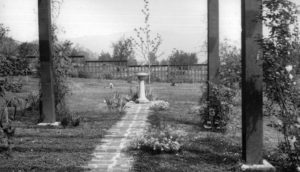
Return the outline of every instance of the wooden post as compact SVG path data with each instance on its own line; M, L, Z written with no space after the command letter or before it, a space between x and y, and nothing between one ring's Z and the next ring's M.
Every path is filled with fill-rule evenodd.
M212 83L217 84L219 83L219 68L220 64L219 55L219 0L207 0L208 8L208 39L207 37L208 45L208 83ZM211 94L210 89L208 84L208 90L209 96Z
M54 79L52 59L53 51L52 47L51 24L51 0L38 0L38 15L39 35L39 39L40 65L41 80L42 102L42 108L41 110L43 118L43 123L52 123L56 121L55 109L54 100Z
M242 0L242 157L244 161L248 164L262 164L263 132L263 112L262 108L263 104L262 97L262 63L261 54L257 40L259 38L261 38L262 32L262 21L255 21L260 12L260 7L263 0Z

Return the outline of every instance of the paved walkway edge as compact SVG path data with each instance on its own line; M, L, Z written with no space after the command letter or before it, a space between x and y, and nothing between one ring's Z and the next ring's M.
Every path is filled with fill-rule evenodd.
M101 144L97 145L94 151L92 160L88 164L85 168L95 172L127 172L130 170L133 160L132 158L125 154L122 150L125 149L132 139L139 135L143 133L149 124L147 123L147 119L149 112L149 104L143 104L128 103L126 106L126 112L122 119L112 126L101 140Z

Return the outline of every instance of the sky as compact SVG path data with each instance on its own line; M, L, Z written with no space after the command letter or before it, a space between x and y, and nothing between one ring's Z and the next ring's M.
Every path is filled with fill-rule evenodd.
M143 17L141 11L143 7L143 0L63 0L59 14L54 10L52 10L54 17L52 20L59 26L59 38L64 39L68 39L81 46L88 48L97 53L104 51L112 52L111 43L123 36L128 37L134 35L133 29L143 25ZM207 0L150 0L150 22L152 33L157 33L161 34L163 41L161 46L161 50L165 55L161 58L166 58L171 52L173 48L181 49L190 52L197 52L199 57L200 62L205 60L205 49L203 46L206 40L207 28ZM0 23L2 23L10 29L9 35L20 42L38 40L38 31L37 0L0 0ZM240 0L220 0L220 40L228 39L232 41L235 45L240 46L241 19L240 6Z

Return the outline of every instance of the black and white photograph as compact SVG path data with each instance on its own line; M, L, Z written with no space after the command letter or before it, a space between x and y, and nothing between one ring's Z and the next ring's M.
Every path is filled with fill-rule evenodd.
M300 172L300 0L0 0L0 172Z

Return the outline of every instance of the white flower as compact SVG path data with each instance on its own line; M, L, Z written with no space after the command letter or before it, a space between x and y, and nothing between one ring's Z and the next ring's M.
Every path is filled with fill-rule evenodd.
M292 74L289 74L289 78L292 80L294 77Z
M293 70L293 66L292 65L288 65L284 68L288 71L286 72L291 72Z

